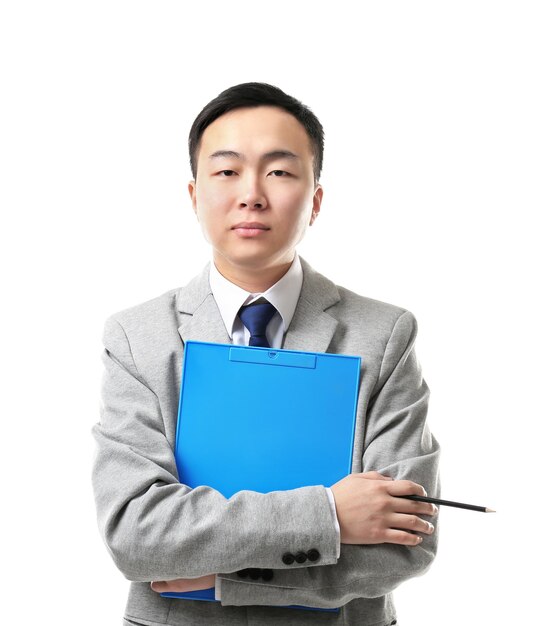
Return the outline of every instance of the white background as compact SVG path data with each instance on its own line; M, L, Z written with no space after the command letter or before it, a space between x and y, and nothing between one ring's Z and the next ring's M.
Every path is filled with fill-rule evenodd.
M320 271L356 292L410 309L419 320L418 354L432 394L429 423L442 446L442 496L497 508L496 515L442 509L440 552L429 574L401 585L395 595L402 626L551 623L557 614L558 554L557 440L558 402L558 235L560 143L559 22L556 2L356 2L214 2L99 1L5 2L0 10L1 106L0 124L2 313L2 579L3 623L120 624L129 585L113 564L98 534L89 477L94 446L89 429L98 420L102 325L106 316L187 283L210 257L189 204L187 136L194 117L207 102L228 86L253 80L273 83L313 108L326 131L323 209L299 252Z

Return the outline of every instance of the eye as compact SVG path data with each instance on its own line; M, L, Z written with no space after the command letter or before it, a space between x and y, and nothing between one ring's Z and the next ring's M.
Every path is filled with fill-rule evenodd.
M217 175L221 175L226 177L230 177L236 173L232 170L223 170L217 173L219 174Z
M274 170L269 174L277 177L284 177L289 176L291 175L287 172L282 170Z

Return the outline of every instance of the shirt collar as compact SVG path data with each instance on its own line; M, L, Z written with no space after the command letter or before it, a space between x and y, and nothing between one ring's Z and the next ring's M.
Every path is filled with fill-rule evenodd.
M230 338L233 334L233 326L240 307L263 297L273 304L282 318L285 332L288 328L294 314L300 294L303 281L303 271L297 252L291 266L284 276L266 291L262 293L250 293L226 279L217 269L212 261L210 265L209 281L211 290Z

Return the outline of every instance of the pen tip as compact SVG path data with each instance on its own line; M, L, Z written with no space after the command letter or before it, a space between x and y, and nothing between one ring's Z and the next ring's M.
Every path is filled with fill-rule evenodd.
M492 509L488 508L486 508L486 512L493 513L497 512L496 511Z

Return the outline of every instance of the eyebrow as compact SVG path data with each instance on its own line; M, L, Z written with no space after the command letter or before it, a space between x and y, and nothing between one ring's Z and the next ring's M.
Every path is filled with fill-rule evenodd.
M260 158L260 160L265 162L283 158L292 159L300 159L299 156L288 150L274 150L263 154ZM242 160L245 159L244 155L232 150L218 150L210 155L209 159L220 158L234 158Z

